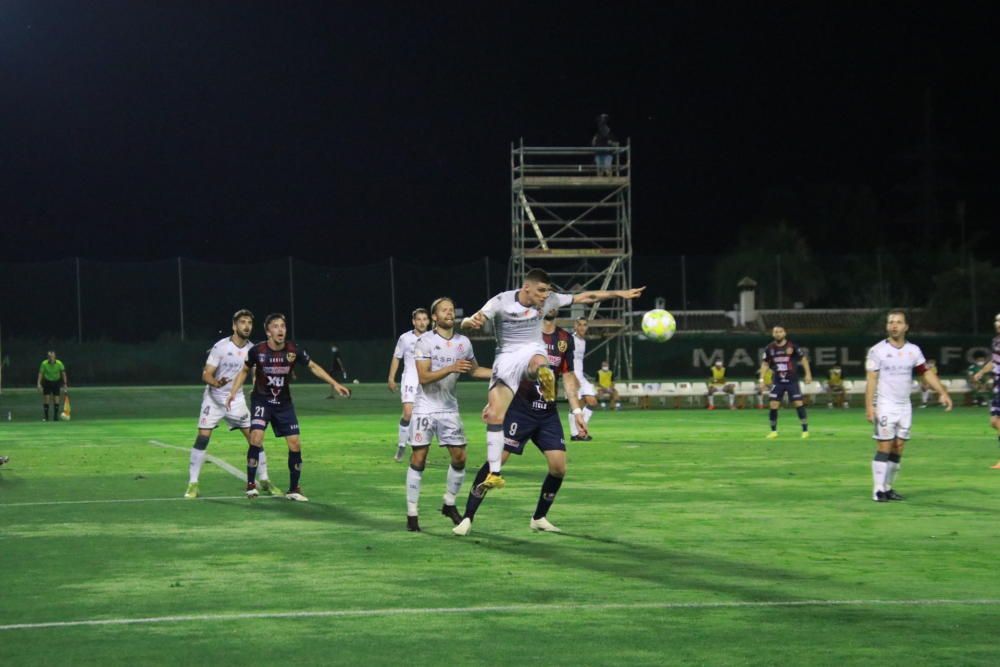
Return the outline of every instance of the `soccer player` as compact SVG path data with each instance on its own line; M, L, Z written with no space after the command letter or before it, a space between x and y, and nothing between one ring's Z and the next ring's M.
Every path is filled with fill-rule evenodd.
M841 405L845 409L849 407L849 403L847 399L843 376L842 368L837 364L830 368L826 387L829 395L828 408L832 409L835 405Z
M762 386L768 369L774 370L774 382L770 388L770 431L766 438L773 439L778 436L777 427L778 413L783 396L787 394L795 407L801 423L802 432L801 437L806 440L809 436L806 408L804 407L802 390L797 375L797 363L801 363L804 370L804 377L807 384L813 381L808 359L802 352L798 345L788 340L784 326L773 326L772 333L773 340L765 349L759 375Z
M250 445L250 413L242 393L238 394L231 407L227 407L226 401L233 380L243 368L249 350L252 344L249 339L252 331L254 319L253 314L247 308L235 312L232 319L232 335L220 340L211 348L202 373L202 380L205 384L196 438L190 453L189 468L189 481L184 497L192 500L199 496L199 478L212 432L223 419L232 430L240 430ZM261 446L258 461L259 492L264 495L274 495L275 490L268 477L265 454Z
M497 345L488 397L488 403L483 416L487 426L487 456L491 472L483 482L485 489L501 488L505 485L501 472L501 458L504 446L503 425L507 410L522 380L539 381L547 401L554 401L556 393L555 377L548 365L548 359L542 337L542 315L553 309L578 303L589 304L612 298L635 299L646 287L607 291L588 291L572 295L552 292L550 276L543 270L535 268L526 274L521 288L500 293L488 301L478 312L462 320L461 329L482 329L487 322L492 323Z
M227 410L232 410L250 368L254 369L254 381L251 396L251 413L250 437L247 455L247 498L256 498L259 494L256 483L256 476L263 447L264 431L270 422L274 436L285 438L288 447L289 488L285 495L288 500L307 501L299 486L302 464L300 430L289 387L296 365L303 362L314 375L328 384L342 396L349 398L351 391L335 380L301 348L291 341L286 340L286 317L279 313L272 313L266 317L264 326L267 340L250 348L243 366L233 381L226 404Z
M584 420L588 425L588 433L584 435L579 435L574 416L570 415L568 420L572 441L591 441L592 437L589 431L589 421L597 404L596 393L593 385L586 377L584 373L584 360L586 349L586 334L589 327L587 317L578 317L574 323L574 332L572 336L574 345L573 371L577 378L580 389L579 397L582 403Z
M614 402L616 412L620 411L622 407L619 394L615 386L613 373L610 368L609 361L604 359L597 374L598 385L597 390L602 409L606 408L608 399Z
M711 368L711 377L708 384L707 397L707 409L711 410L715 410L714 399L714 394L719 393L724 393L728 395L729 408L735 411L735 385L727 381L725 376L726 370L722 361L717 359Z
M53 411L52 415L53 421L58 421L60 413L59 400L61 393L68 390L68 379L63 362L58 359L55 350L48 350L46 359L41 362L37 379L37 387L43 396L43 421L49 421L49 407L51 403Z
M554 392L547 395L540 376L533 380L522 380L505 416L503 427L504 445L501 461L505 463L511 454L520 456L529 438L547 458L548 473L543 482L538 502L529 524L529 529L547 532L561 532L546 517L566 475L566 450L562 425L556 407ZM579 433L586 435L587 428L579 395L579 382L572 368L574 338L566 331L555 326L556 309L552 309L545 316L542 332L543 342L547 352L547 367L554 375L562 377L564 389ZM489 460L479 470L469 495L464 516L459 524L453 528L453 533L460 536L468 535L477 511L490 487L482 484L492 472Z
M342 358L338 344L334 341L330 347L332 358L329 373L332 377L339 378L339 381L347 382L348 378L345 365ZM331 391L327 398L330 399L336 399L337 393L331 387Z
M932 391L932 387L927 383L924 374L919 379L919 383L921 390L921 403L920 408L925 409L928 407ZM925 365L927 369L932 370L936 373L936 359L927 359Z
M414 357L419 383L413 404L410 460L406 478L407 486L407 531L420 531L418 516L418 503L429 446L436 436L439 446L447 448L451 459L446 478L446 490L441 513L457 524L462 520L454 503L465 477L467 440L454 391L460 373L484 380L491 378L490 369L478 366L470 340L454 330L455 306L449 297L435 299L430 310L434 328L420 337L414 349Z
M413 357L414 349L417 339L427 331L429 324L429 318L427 310L423 308L417 308L412 313L412 321L413 329L402 334L398 339L391 360L387 384L390 392L395 392L399 387L402 405L402 412L398 429L398 445L394 460L401 463L409 438L413 404L419 383ZM401 361L403 361L402 384L398 386L395 380Z
M1000 312L995 316L994 325L997 336L993 338L991 345L991 359L975 374L974 378L978 383L985 374L990 372L994 373L993 384L993 395L990 412L990 424L1000 435ZM1000 470L1000 461L991 468Z
M886 330L889 337L870 348L866 361L867 382L865 395L866 419L873 424L877 448L872 464L874 486L872 499L877 502L898 501L904 498L893 489L893 483L898 472L905 442L909 439L912 420L911 388L914 371L923 376L923 380L939 394L940 401L947 411L952 410L952 400L933 369L929 368L919 347L906 341L908 326L905 314L901 311L890 311L887 317Z

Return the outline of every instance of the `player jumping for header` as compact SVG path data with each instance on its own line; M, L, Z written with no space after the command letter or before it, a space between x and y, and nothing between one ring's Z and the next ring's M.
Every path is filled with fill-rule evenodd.
M621 290L588 291L572 295L552 292L550 276L542 269L532 269L526 274L521 288L500 293L488 301L478 312L462 321L462 329L480 329L488 322L492 323L497 344L486 408L483 415L487 426L487 456L490 474L481 483L483 490L504 487L504 481L501 472L504 443L503 425L507 410L522 380L538 381L546 401L554 401L556 393L555 375L549 367L545 344L542 338L543 313L576 303L589 304L613 298L634 299L641 295L644 287Z

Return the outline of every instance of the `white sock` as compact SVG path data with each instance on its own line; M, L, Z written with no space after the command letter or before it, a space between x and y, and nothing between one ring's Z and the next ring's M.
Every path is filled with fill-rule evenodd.
M420 493L422 477L422 471L415 470L408 466L406 479L407 487L406 491L407 505L407 512L408 516L418 516L418 504Z
M923 391L922 394L922 403L926 404L929 402L930 394L931 393L928 389L928 391Z
M734 407L735 403L735 394L728 394L728 398L729 404L730 407Z
M464 467L460 470L455 469L449 464L446 480L446 492L443 497L445 505L455 505L457 496L464 481L466 471Z
M885 484L887 469L887 461L872 460L872 468L874 488L874 492L885 491Z
M504 435L501 427L498 425L497 430L488 430L486 435L487 447L487 456L489 465L490 473L497 474L501 472L502 453L504 446ZM488 425L488 428L493 425Z
M410 425L408 422L405 426L400 422L398 430L398 448L404 448L409 441L410 433Z
M258 458L258 465L256 478L260 480L265 481L269 479L266 460L266 452L261 448Z
M206 450L192 448L190 453L189 474L189 483L198 483L201 469L206 456Z
M568 420L570 432L572 437L576 437L578 434L578 429L575 421L575 417L572 413L568 413Z
M891 489L900 465L898 462L891 461L887 461L887 469L885 477L885 489Z
M590 419L593 413L593 412L590 408L585 406L583 409L583 413L585 424L589 424Z

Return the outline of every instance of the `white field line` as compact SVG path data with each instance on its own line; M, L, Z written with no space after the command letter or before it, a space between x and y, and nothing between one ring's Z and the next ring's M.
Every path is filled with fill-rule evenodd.
M206 453L206 460L212 463L245 483L247 482L247 477L245 472L238 469L224 460ZM155 440L149 440L149 443L154 446L168 449L172 449L186 452L190 452L190 447L183 447L172 445Z
M223 622L253 619L352 618L404 616L408 615L425 616L441 614L528 613L591 611L763 609L772 608L826 607L930 607L953 606L1000 606L1000 599L934 599L882 600L878 599L832 600L815 599L792 601L770 601L611 603L519 604L488 606L425 608L385 608L365 609L182 615L153 617L117 618L0 625L0 631L93 626L137 625L194 622Z
M49 501L21 502L13 503L0 503L0 508L13 507L21 507L90 504L116 504L173 501L183 501L192 502L192 499L188 499L181 496L175 497L149 498L121 499ZM246 499L244 495L238 496L200 496L194 501L215 500L223 500ZM284 496L262 496L257 499L279 498Z

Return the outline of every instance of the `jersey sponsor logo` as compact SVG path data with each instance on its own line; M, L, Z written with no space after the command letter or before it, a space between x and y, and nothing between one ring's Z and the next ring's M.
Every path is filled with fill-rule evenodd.
M568 348L568 344L567 341L563 340L559 340L557 344L557 348L560 353L564 353Z
M297 355L293 352L289 352L285 354L286 359L289 363L293 363L295 360Z
M793 353L793 348L789 346L790 347L786 347L785 351L787 355L792 355Z

